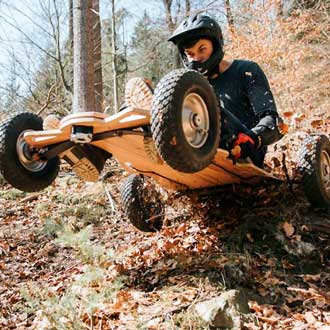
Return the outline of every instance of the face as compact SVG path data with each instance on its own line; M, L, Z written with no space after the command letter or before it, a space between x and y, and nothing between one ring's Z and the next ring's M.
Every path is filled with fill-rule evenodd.
M186 55L189 62L195 61L200 62L205 62L211 55L213 51L213 45L211 41L207 39L200 39L195 45L190 48L187 48L183 51Z

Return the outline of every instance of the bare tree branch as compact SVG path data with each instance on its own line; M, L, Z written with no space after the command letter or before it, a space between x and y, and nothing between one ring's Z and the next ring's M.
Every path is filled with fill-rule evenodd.
M53 91L57 84L55 84L57 83L53 84L50 88L48 92L46 101L45 103L37 113L39 115L47 108L50 102L50 99Z
M57 58L52 54L48 51L42 47L32 39L31 38L30 36L19 27L14 24L7 19L3 16L0 16L7 24L19 32L33 45L43 53L54 60L57 61Z

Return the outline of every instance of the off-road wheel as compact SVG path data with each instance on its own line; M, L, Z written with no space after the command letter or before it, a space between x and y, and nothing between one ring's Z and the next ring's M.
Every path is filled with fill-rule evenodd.
M32 130L42 130L42 119L33 113L23 112L10 117L0 124L0 172L6 181L14 187L25 192L30 192L39 191L47 187L54 181L57 176L59 168L59 158L55 157L50 160L34 160L31 149L24 139L24 132Z
M132 174L125 181L122 187L121 193L122 207L126 216L133 225L140 230L146 232L154 232L160 230L163 224L164 210L161 202L160 195L154 188L153 185L146 181L143 176Z
M171 72L161 79L156 88L152 106L151 117L151 129L156 148L162 158L168 165L177 170L182 172L191 173L199 171L208 166L212 161L217 151L220 137L220 111L218 101L212 88L206 79L197 71L185 69L179 69Z
M317 134L308 136L304 141L299 155L298 166L298 173L300 173L302 177L302 188L308 200L314 208L326 208L330 207L330 140L324 135L315 135Z

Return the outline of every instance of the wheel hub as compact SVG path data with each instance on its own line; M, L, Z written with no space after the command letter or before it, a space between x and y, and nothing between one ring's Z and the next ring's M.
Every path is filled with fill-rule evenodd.
M20 162L28 171L35 172L39 172L43 170L46 167L47 163L43 161L33 159L29 146L26 142L24 138L24 133L31 130L27 130L22 132L19 136L17 140L16 147L18 158Z
M206 105L204 101L200 95L196 93L189 93L185 98L183 102L182 117L182 121L183 131L186 139L189 144L194 148L199 148L203 146L207 140L209 131L209 119L208 110Z
M330 157L329 153L325 150L323 150L321 154L321 172L322 180L324 183L325 189L328 196L330 196Z

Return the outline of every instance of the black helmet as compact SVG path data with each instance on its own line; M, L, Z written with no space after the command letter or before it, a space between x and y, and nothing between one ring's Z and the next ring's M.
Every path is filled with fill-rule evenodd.
M185 66L196 70L207 76L209 76L215 73L219 73L218 68L220 63L224 56L223 47L223 37L221 29L218 23L212 18L206 15L198 14L189 17L180 24L168 40L173 42L178 48L182 59ZM195 61L189 62L184 52L184 47L186 42L192 39L198 39L204 38L211 40L213 45L213 53L207 61L203 62L199 62Z
M182 40L190 37L199 35L198 30L202 35L204 37L208 37L217 40L223 46L223 38L221 29L218 23L212 18L206 15L198 14L197 15L193 15L184 20L177 28L172 35L168 40L173 42L176 46Z

